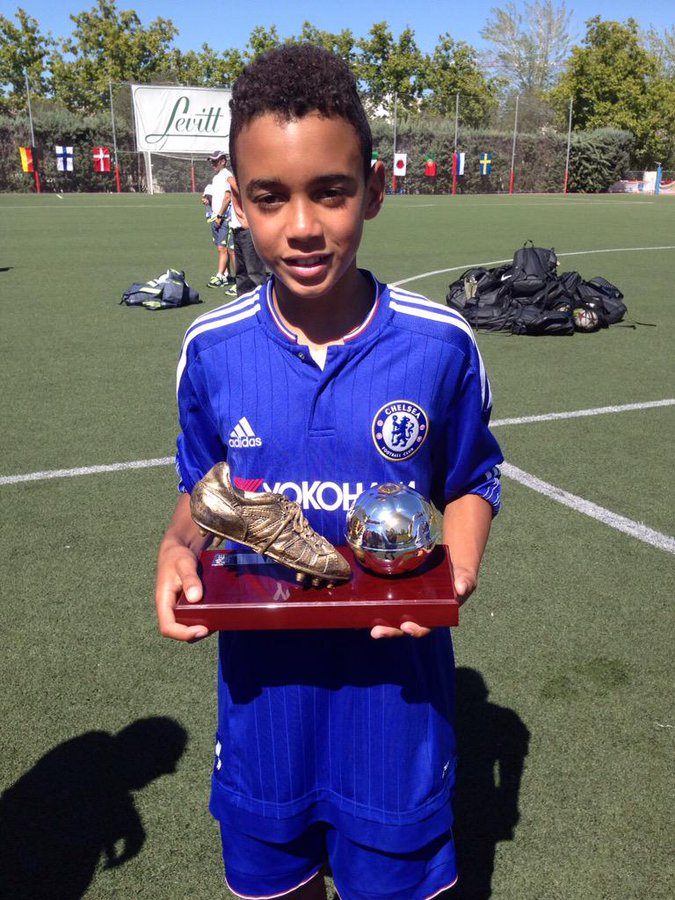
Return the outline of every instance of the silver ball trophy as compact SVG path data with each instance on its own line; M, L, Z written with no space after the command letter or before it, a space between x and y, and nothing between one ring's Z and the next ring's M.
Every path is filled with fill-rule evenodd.
M355 500L347 514L346 539L356 558L366 569L381 575L397 575L414 570L428 558L440 537L440 518L434 507L417 491L401 483L386 483L368 488Z

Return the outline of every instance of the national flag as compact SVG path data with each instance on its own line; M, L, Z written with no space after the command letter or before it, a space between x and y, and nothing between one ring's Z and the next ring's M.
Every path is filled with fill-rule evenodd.
M57 167L58 171L73 171L73 146L66 146L56 145L55 149L57 161Z
M20 146L19 148L22 170L24 172L32 173L34 170L34 161L33 148Z
M424 174L428 177L435 177L437 174L437 165L435 159L433 155L427 155L425 158L425 170Z
M492 157L487 153L483 153L483 154L479 161L481 175L490 175L491 171Z
M110 155L110 151L108 147L92 147L94 171L99 172L110 172L111 168Z
M407 153L394 153L394 162L393 171L395 176L402 177L406 175L407 167Z
M379 155L378 151L373 150L371 154L371 169L379 159Z
M455 162L456 168L455 173L458 177L464 174L465 166L465 151L455 153Z

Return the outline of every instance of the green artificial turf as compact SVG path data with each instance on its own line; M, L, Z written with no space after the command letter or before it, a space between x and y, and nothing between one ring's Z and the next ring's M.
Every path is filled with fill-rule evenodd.
M496 900L669 900L675 891L670 834L675 715L672 702L673 556L506 478L503 511L495 522L478 593L463 610L455 638L460 696L459 733L465 787L458 792L458 844L464 869L458 900L491 896ZM165 716L188 741L175 770L124 792L126 814L111 814L102 788L111 781L109 758L92 764L102 792L61 808L52 825L63 841L62 859L74 854L66 836L74 831L88 846L78 869L86 898L176 900L224 897L217 829L207 812L215 710L215 640L185 647L158 637L151 597L156 546L175 503L175 472L164 466L2 484L1 543L2 612L0 787L22 803L1 802L2 826L21 836L36 865L48 858L25 813L40 808L41 791L55 792L37 762L61 751L64 777L74 740L98 733L115 735L132 723ZM198 196L123 195L5 196L0 196L0 338L4 388L0 397L0 477L171 457L176 433L174 374L180 340L191 319L226 299L204 287L216 260ZM477 337L492 382L495 420L673 398L675 201L666 197L389 197L381 216L367 226L360 261L383 278L443 302L448 283L469 266L508 258L526 238L558 250L563 268L606 277L625 292L629 320L647 323L568 338ZM672 453L675 411L671 406L494 428L509 463L529 474L664 534L673 533ZM123 289L169 268L182 267L205 301L201 306L155 313L117 305ZM108 869L99 834L87 825L102 818L119 853L135 811L145 839L134 858ZM135 766L121 756L117 764L131 779Z

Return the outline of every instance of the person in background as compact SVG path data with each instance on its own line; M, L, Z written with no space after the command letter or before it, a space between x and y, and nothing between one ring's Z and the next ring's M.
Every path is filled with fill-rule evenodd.
M213 240L218 252L218 266L216 274L209 279L206 286L215 288L226 287L228 293L234 294L237 290L234 286L234 275L227 276L230 257L228 249L229 217L228 211L231 204L231 194L228 180L232 174L226 166L227 162L227 152L220 150L211 154L209 160L214 170L214 174L211 183L211 205L212 215L210 220Z
M244 227L237 216L234 205L230 202L230 224L235 261L236 283L236 292L238 296L253 290L266 281L267 274L265 265L258 255L249 229Z

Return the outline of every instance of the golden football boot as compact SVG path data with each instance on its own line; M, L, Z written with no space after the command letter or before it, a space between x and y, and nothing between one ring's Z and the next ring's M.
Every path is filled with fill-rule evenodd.
M220 461L194 486L190 502L192 518L203 533L210 533L220 540L229 539L242 544L296 571L297 581L303 581L306 575L311 576L314 587L325 582L331 583L349 579L351 572L349 564L335 548L309 525L299 505L283 494L270 492L254 493L238 489L232 483L228 464Z

